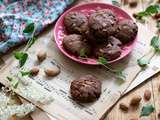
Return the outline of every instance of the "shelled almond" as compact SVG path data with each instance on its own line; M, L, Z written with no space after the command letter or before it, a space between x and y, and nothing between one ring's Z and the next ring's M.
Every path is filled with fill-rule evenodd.
M120 103L119 106L120 109L127 112L129 107L128 106L128 105L124 103Z
M44 71L47 76L55 76L59 74L60 73L60 69L56 66L52 66L54 67L46 67Z
M144 95L144 99L148 101L149 99L150 101L151 95L151 91L149 90L145 90Z
M39 68L37 67L33 67L31 70L31 74L33 75L37 75L39 72Z
M46 52L41 50L42 51L39 51L37 55L37 59L41 62L46 59L47 55L47 53Z
M140 97L142 96L136 95L131 99L130 104L131 106L135 106L139 105L140 102L142 98Z
M129 0L129 2L128 2L130 7L136 7L138 5L138 1L136 0Z
M160 93L160 86L159 84L158 90Z

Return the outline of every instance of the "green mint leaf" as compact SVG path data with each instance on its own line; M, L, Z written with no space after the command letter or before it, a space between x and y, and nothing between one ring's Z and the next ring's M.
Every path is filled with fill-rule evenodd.
M155 107L152 105L151 104L143 106L142 110L141 111L140 117L145 116L149 116L153 111L154 113Z
M106 59L107 58L101 57L99 57L97 62L100 64L104 65L108 63Z
M8 81L10 81L11 86L16 89L18 87L19 81L12 78L8 76L7 77Z
M14 88L16 89L18 86L19 85L19 81L17 80L13 80L11 83Z
M152 5L148 7L143 11L139 12L136 14L136 19L141 19L146 16L147 16L158 13L160 11L160 7L156 5Z
M18 60L22 58L23 54L24 53L18 52L14 52L14 57Z
M22 59L20 61L20 67L21 67L26 63L28 56L28 54L26 53L24 53Z
M142 17L148 15L148 13L144 11L140 12L136 15L139 17Z
M24 76L31 76L31 71L20 71L21 75Z
M116 72L115 74L117 78L118 79L124 81L126 80L126 75L121 71Z
M139 66L143 68L147 67L148 63L149 65L149 60L148 60L143 57L139 59L138 58L137 62Z
M35 27L34 23L31 23L27 25L23 31L23 33L33 33L35 28Z
M112 4L118 7L121 7L121 3L117 2L119 1L113 0L112 0Z
M8 81L10 81L10 83L13 79L11 77L7 76Z
M80 50L80 55L78 56L82 57L87 58L86 51L86 49L84 48Z
M23 52L14 52L14 55L17 60L19 60L19 64L21 68L26 62L28 58L28 54Z
M158 36L154 36L151 40L150 46L151 45L155 50L156 51L160 51L160 46L159 37Z
M34 44L37 39L34 37L32 38L28 41L28 47L26 48L29 48Z
M152 6L147 7L145 11L147 14L148 12L148 15L154 14L158 13L158 9L159 7L155 5L150 5Z

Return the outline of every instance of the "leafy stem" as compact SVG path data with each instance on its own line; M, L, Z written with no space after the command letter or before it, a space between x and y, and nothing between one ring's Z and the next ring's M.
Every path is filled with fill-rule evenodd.
M31 23L27 25L23 31L24 34L31 34L31 37L27 43L26 47L25 47L23 52L14 52L14 55L15 57L19 62L20 67L22 67L26 62L28 58L28 54L25 52L35 43L36 39L34 36L35 31L36 29L35 30L36 27L34 23Z
M117 79L124 80L126 80L126 76L125 75L122 71L123 70L119 70L111 68L108 64L107 66L108 63L107 60L103 57L99 57L98 59L98 63L103 66L107 69L112 73L116 75Z
M24 33L30 34L31 32L31 37L27 43L26 48L25 46L24 51L27 51L35 42L36 38L34 36L36 28L36 24L32 23L28 24L30 25L27 25L23 32Z

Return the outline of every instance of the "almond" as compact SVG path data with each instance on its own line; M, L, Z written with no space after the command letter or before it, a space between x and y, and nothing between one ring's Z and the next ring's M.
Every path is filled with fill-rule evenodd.
M119 106L120 109L124 111L128 111L128 105L127 105L124 103L120 103Z
M132 7L136 7L138 5L138 1L136 0L129 0L129 6Z
M39 51L37 55L38 60L41 62L45 59L46 59L47 55L48 54L44 51Z
M153 18L155 19L159 19L160 17L160 13L158 13L154 15Z
M31 74L33 75L37 75L39 72L39 68L37 67L33 67L31 70Z
M160 119L160 111L158 114L158 118Z
M137 118L131 118L133 119L129 119L132 120L140 120Z
M131 99L130 104L131 106L135 106L139 105L140 102L142 98L140 97L142 96L137 95L135 96Z
M60 68L56 66L51 67L45 68L45 70L44 71L47 76L55 76L59 74L60 72Z
M150 100L151 96L151 94L150 90L145 90L144 95L144 99L146 100Z

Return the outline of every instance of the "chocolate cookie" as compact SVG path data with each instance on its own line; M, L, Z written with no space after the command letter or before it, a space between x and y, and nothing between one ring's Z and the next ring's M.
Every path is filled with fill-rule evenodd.
M101 45L96 48L95 52L95 56L98 58L99 57L103 57L107 59L109 61L113 60L119 57L120 57L121 53L121 47L117 45L113 45L109 43L110 44L105 45Z
M137 23L135 23L131 20L122 20L121 22L120 20L116 28L116 34L114 36L118 38L123 44L125 44L131 41L133 41L137 34L138 30L138 26L135 24Z
M72 35L67 35L69 36L64 37L63 41L63 45L65 49L74 54L79 56L81 51L83 50L83 53L84 51L86 55L89 55L90 51L90 47L91 48L82 36L77 34L70 34Z
M107 9L101 9L103 10L98 10L98 11L90 15L89 20L89 25L91 32L91 34L92 32L94 36L100 38L105 38L109 36L110 35L114 34L115 30L115 24L117 23L117 19L116 16L111 10Z
M95 44L99 43L97 44L107 42L107 39L105 38L101 38L97 37L92 33L90 29L89 29L82 35L93 45L97 45Z
M71 12L67 14L64 19L64 24L66 28L69 33L74 33L81 34L85 32L88 28L88 21L87 17L83 14L79 12Z
M95 76L91 75L84 75L86 76L81 76L81 77L73 81L72 82L70 88L70 92L73 99L78 101L81 102L87 103L88 102L92 102L99 98L101 93L101 82L98 80L97 79Z

